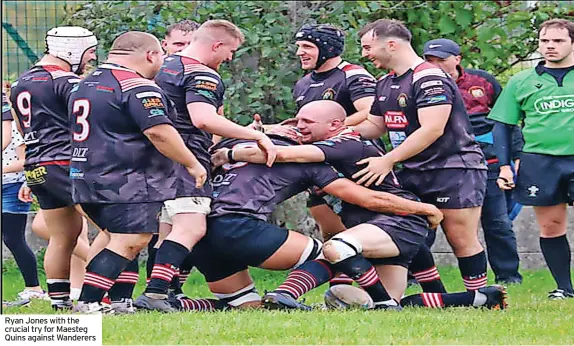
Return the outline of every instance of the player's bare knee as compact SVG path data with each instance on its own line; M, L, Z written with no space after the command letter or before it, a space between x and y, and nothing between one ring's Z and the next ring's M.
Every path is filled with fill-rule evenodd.
M328 241L323 245L323 254L326 260L332 263L337 263L361 253L362 251L362 247L361 243L352 236L343 233L337 235Z

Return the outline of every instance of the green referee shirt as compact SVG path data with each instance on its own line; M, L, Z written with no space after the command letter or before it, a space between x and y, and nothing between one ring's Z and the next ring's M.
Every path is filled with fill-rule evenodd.
M517 125L521 119L524 119L523 135L525 142L523 152L560 156L574 155L574 67L564 77L561 84L552 76L544 71L544 64L539 64L536 68L523 71L512 77L502 92L487 118L508 124Z

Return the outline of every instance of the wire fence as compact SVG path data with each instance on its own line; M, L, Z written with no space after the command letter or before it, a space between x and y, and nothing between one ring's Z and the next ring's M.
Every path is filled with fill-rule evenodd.
M45 48L45 35L48 30L60 24L65 14L65 10L67 5L82 3L77 1L60 1L54 0L32 1L2 1L2 80L13 80L20 74L24 72L43 55Z

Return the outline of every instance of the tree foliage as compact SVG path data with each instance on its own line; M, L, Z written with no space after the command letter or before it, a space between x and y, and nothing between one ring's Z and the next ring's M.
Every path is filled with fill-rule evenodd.
M260 113L267 124L293 116L295 108L291 93L294 82L304 74L295 55L294 34L301 25L307 23L329 23L344 29L347 34L344 58L351 62L364 64L375 76L383 74L361 57L358 31L366 24L379 18L392 18L402 20L413 33L413 45L420 54L425 41L441 37L452 39L461 45L464 65L484 69L496 76L510 69L518 62L526 60L537 48L536 33L540 23L551 18L574 18L573 2L540 1L532 8L522 1L290 1L90 1L67 8L66 23L83 26L95 32L106 52L115 37L122 32L130 30L148 31L162 38L168 25L183 19L191 19L200 22L210 19L227 19L238 25L245 34L246 42L238 51L234 61L223 66L221 72L227 87L225 115L242 124L250 122L252 113Z

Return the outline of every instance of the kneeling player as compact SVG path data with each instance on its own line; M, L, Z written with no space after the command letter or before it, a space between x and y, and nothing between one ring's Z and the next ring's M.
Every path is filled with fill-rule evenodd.
M192 253L196 265L205 277L212 292L220 299L232 306L258 306L261 302L247 269L251 266L274 270L283 270L297 267L306 262L314 259L321 253L321 243L317 240L298 233L281 228L267 222L269 216L277 204L314 185L320 187L326 192L347 201L379 212L427 215L436 226L441 219L441 214L433 206L386 193L367 189L342 178L334 169L325 163L305 164L283 164L270 167L263 165L254 165L243 162L234 162L223 166L213 173L214 197L212 212L208 220L208 230L206 236L197 244ZM256 146L253 142L248 144L244 141L235 140L221 142L218 147L238 148L245 145ZM198 300L181 299L180 304L183 308L198 310ZM275 144L286 145L294 143L284 140L274 139ZM204 304L209 303L208 310L216 308L213 301L201 300Z

